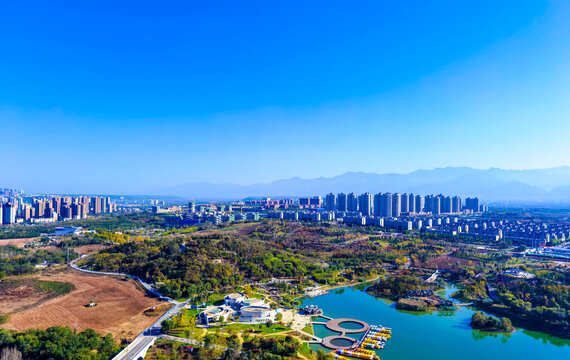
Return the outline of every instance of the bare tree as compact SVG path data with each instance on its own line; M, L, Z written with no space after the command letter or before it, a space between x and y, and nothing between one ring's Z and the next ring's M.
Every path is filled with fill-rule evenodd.
M23 360L23 357L21 352L14 346L9 346L11 347L5 347L0 350L0 360Z

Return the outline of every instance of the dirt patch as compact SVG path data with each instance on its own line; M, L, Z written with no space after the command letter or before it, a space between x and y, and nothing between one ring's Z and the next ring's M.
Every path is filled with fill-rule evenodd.
M6 314L19 311L34 305L40 303L50 296L48 293L43 293L39 291L32 286L25 284L10 289L0 290L0 306L2 314Z
M161 302L157 307L157 309L153 312L147 311L143 311L131 318L127 321L109 328L107 331L112 333L116 338L125 339L132 339L138 335L143 330L151 325L158 320L160 316L167 312L172 306L169 302Z
M251 224L245 225L241 227L237 230L237 235L249 235L255 231L259 226L259 224L255 223L256 224Z
M160 306L164 311L170 306L137 287L137 283L133 280L118 277L91 275L84 274L69 269L47 277L40 276L38 279L73 283L76 289L69 294L56 298L38 302L31 308L13 313L9 322L0 327L21 330L32 328L45 329L52 326L68 326L79 331L90 328L102 333L110 332L117 337L132 339L147 327L153 324L159 318L155 316L147 316L143 312L153 306ZM14 302L21 303L30 302L29 296ZM86 307L92 300L96 303L96 307Z
M48 252L54 252L61 251L61 248L53 245L48 245L50 246L44 246L37 249L39 249L44 250Z
M107 245L99 244L94 244L90 245L85 245L74 248L73 250L80 255L99 252L99 251L108 247Z
M445 270L455 271L459 270L458 262L462 266L477 266L481 263L477 260L466 259L453 256L446 255L442 255L428 260L422 265L427 267L441 269L447 269Z
M24 248L26 244L26 243L30 242L39 241L41 237L34 237L32 238L26 238L6 239L0 239L0 246L12 245L20 248Z
M190 235L199 236L222 235L227 235L231 234L238 235L248 235L254 232L260 225L259 223L255 223L251 224L233 224L231 229L211 229L196 231Z
M6 315L13 312L22 311L26 309L31 308L45 300L66 294L74 290L74 286L70 283L49 281L40 281L37 276L30 276L26 277L17 277L5 279L0 282L0 314Z

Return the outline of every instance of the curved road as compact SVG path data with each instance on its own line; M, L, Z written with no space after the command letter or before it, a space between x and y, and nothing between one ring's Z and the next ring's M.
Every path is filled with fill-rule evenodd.
M157 337L161 335L161 325L163 321L177 314L187 305L188 301L184 302L179 302L168 297L162 295L148 284L138 277L123 273L105 272L83 269L76 265L77 259L69 263L70 267L75 270L95 275L122 276L135 279L148 291L162 300L165 300L175 305L164 314L151 326L146 329L140 334L125 348L112 359L115 360L127 360L138 359L139 353L153 344Z

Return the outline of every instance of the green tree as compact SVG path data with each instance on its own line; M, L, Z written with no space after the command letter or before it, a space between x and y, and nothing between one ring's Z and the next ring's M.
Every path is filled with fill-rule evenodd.
M332 360L333 358L332 356L321 349L319 348L317 352L317 360Z

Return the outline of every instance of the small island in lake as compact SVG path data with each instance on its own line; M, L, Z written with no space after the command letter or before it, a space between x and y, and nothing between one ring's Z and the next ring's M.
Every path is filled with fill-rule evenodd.
M415 311L453 310L457 309L451 300L445 299L435 293L440 287L432 283L428 283L423 279L422 274L417 273L401 274L400 276L381 278L378 282L367 289L369 293L376 296L389 298L397 302L395 307L400 310Z
M472 328L490 332L511 332L515 330L511 323L510 319L505 317L499 318L493 316L487 315L479 311L473 314L472 319L470 324Z

